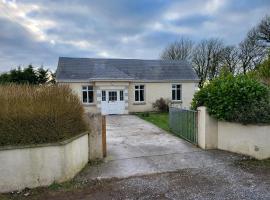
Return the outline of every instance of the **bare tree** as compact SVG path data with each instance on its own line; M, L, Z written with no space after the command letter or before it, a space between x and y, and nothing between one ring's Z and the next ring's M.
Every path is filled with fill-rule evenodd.
M200 81L199 86L202 87L205 80L210 79L210 80L214 78L219 74L222 60L223 58L223 50L224 46L222 41L220 39L212 38L213 39L203 40L197 44L195 49L193 53L193 56L192 60L194 69L200 79Z
M193 43L190 39L182 37L181 36L180 40L174 42L168 45L168 47L162 52L161 57L162 59L167 60L183 60L190 61L191 59L192 53Z
M258 40L257 36L257 32L256 28L253 28L252 30L248 32L247 36L239 45L239 59L241 68L243 73L246 74L246 72L253 69L262 61L266 54L266 50L264 46L262 46Z
M239 53L238 49L234 46L226 46L223 50L223 55L222 64L233 74L235 74L237 70L238 62L239 64L239 58L238 60Z
M265 42L266 43L270 44L270 16L268 15L266 15L261 21L257 27L258 37L258 39Z

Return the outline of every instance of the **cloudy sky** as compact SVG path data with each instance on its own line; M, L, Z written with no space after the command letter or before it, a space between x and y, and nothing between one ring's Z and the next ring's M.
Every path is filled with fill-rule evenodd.
M87 57L137 58L150 59L159 58L162 49L169 43L183 35L197 41L204 38L215 37L220 37L228 44L236 44L242 40L248 30L270 11L270 0L167 0L66 0L0 0L0 71L5 71L20 65L24 66L31 63L37 66L42 65L52 69L56 68L58 56Z

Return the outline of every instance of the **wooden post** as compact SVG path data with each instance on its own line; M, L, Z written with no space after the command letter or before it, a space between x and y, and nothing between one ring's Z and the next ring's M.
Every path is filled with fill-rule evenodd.
M106 157L107 153L106 134L106 116L102 116L102 141L103 153L103 157Z

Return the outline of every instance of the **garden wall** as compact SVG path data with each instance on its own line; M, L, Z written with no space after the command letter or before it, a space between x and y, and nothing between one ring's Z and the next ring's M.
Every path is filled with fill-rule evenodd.
M4 147L0 148L0 192L6 192L23 189L27 187L30 188L41 186L46 186L51 184L54 182L61 182L66 181L74 177L88 162L88 134L87 132L63 142L48 144L23 146L19 148L17 147Z
M27 187L32 188L40 186L46 186L51 184L54 182L64 182L74 177L87 163L90 160L102 159L106 154L106 127L105 116L103 116L99 113L93 114L89 113L85 113L85 119L89 127L90 133L86 132L67 140L61 142L45 144L19 146L10 146L0 147L0 192L8 192L16 190L21 190Z
M258 159L263 159L270 158L270 126L248 125L244 125L236 123L231 123L218 121L218 148L224 150L247 155L254 157Z
M270 158L270 125L242 125L242 124L218 121L208 115L205 107L199 107L198 110L199 114L198 121L198 143L201 148L206 149L219 149L242 154L251 156L258 159L263 159Z

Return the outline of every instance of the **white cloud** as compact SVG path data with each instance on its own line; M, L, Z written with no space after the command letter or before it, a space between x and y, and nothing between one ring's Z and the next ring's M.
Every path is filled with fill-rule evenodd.
M47 29L55 27L56 25L54 21L45 19L35 19L27 16L27 15L32 12L37 11L41 8L37 5L33 4L19 4L15 2L17 1L2 1L2 3L0 3L0 9L2 13L1 13L0 17L9 19L9 20L19 24L24 27L34 36L36 40L43 41L50 41L51 39L47 37L46 31Z

